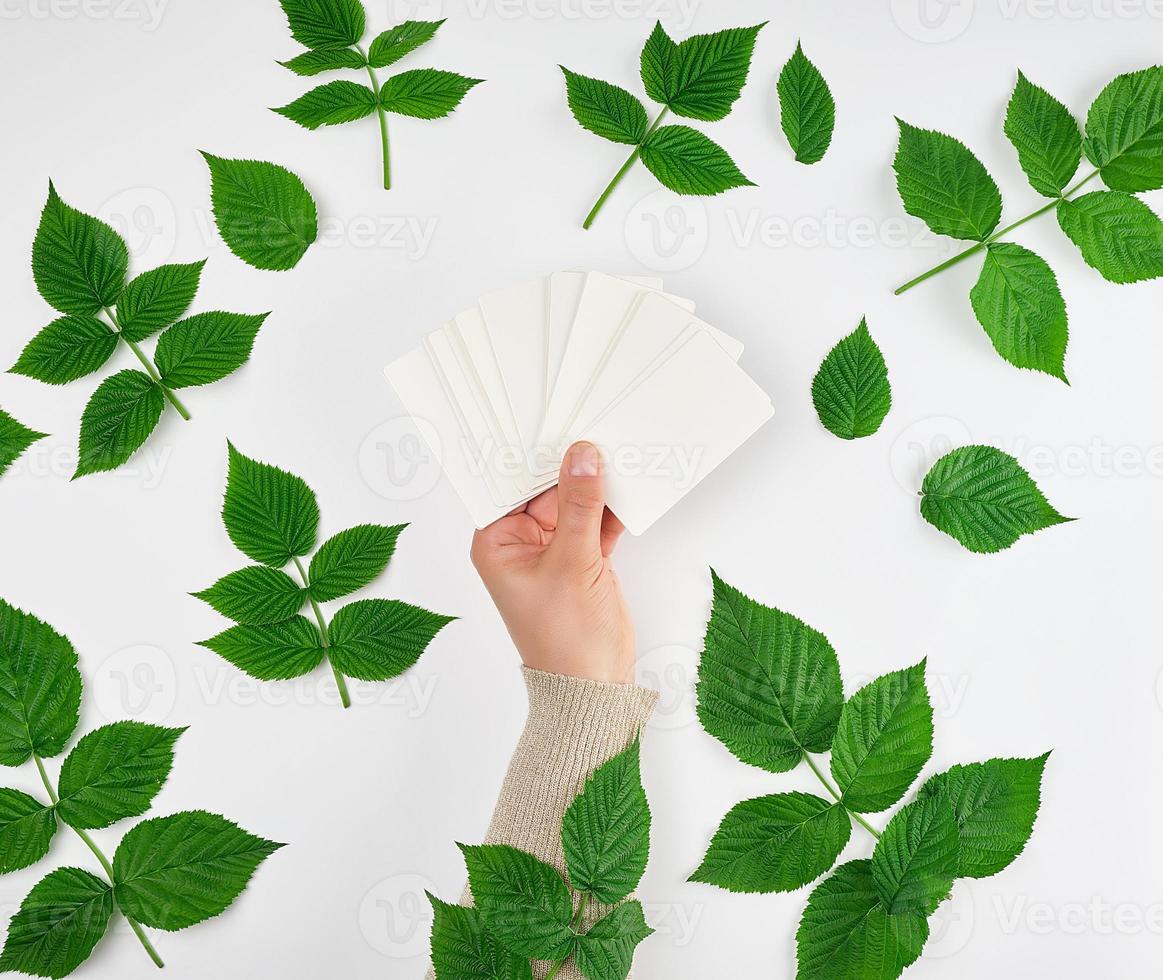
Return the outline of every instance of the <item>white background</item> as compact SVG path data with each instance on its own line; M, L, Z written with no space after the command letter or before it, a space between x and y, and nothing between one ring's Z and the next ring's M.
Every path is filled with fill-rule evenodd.
M1158 746L1162 726L1159 646L1162 285L1111 286L1089 269L1047 216L1016 235L1057 269L1071 315L1070 386L1011 368L995 355L968 307L975 262L895 299L890 289L950 253L900 210L891 173L896 116L964 138L1001 184L1009 221L1039 206L1000 127L1018 67L1081 114L1108 79L1159 58L1163 9L1147 0L905 0L856 3L636 0L370 1L369 36L406 17L449 16L437 39L401 67L438 66L489 79L446 121L392 120L396 190L382 191L375 120L309 133L270 112L310 86L274 63L297 53L275 0L0 0L4 145L0 191L4 363L53 315L34 290L28 255L50 175L67 201L129 230L133 270L209 256L195 310L272 311L249 365L222 384L189 392L192 424L169 413L145 452L123 471L69 483L79 416L97 378L56 389L10 375L0 376L0 405L29 424L54 433L0 481L0 596L45 618L75 641L87 685L83 727L126 716L191 726L154 813L208 807L289 846L267 861L237 905L216 921L156 939L174 977L420 978L425 964L425 887L456 897L464 878L455 840L480 840L525 708L514 652L467 559L470 523L431 460L423 459L380 368L482 292L563 267L661 275L708 319L748 343L742 364L774 397L777 418L643 539L625 541L618 564L637 624L645 681L663 685L663 704L645 746L645 774L655 814L652 861L641 892L659 933L640 949L639 978L792 977L795 927L808 894L735 896L685 882L724 812L749 795L814 786L810 772L773 776L743 766L691 721L690 688L709 601L709 564L738 586L824 630L838 650L848 692L873 675L927 659L937 718L933 772L955 762L1053 750L1043 809L1027 853L997 878L958 885L912 978L1157 976L1163 919ZM298 684L258 685L195 644L226 624L187 593L242 565L219 521L227 436L245 452L299 473L318 491L325 535L362 521L412 522L388 574L366 594L399 597L459 616L400 684L354 686L359 705L341 712L325 670ZM571 121L557 64L641 90L636 59L657 15L676 36L764 20L750 83L730 118L707 128L759 186L682 204L637 167L587 234L579 221L626 153ZM973 556L919 519L915 489L934 454L970 440L994 443L1021 457L1062 512L1080 518L991 557ZM233 257L213 234L201 149L283 162L301 174L319 202L324 234L293 272L256 272ZM895 406L877 436L849 445L822 431L810 406L809 381L825 352L865 314L886 354ZM801 36L839 103L836 139L822 164L796 165L778 128L774 78ZM123 922L78 975L138 980L155 974ZM62 831L48 862L0 880L5 916L50 866L94 861ZM870 854L870 840L856 829L844 859ZM33 772L4 773L10 784L35 789ZM96 835L112 853L122 826Z

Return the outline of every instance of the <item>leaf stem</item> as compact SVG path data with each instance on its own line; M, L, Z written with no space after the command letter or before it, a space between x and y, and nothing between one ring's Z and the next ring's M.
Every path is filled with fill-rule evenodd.
M581 936L580 931L591 897L588 892L582 892L580 896L579 905L572 923L571 928L575 935ZM572 953L561 960L556 962L547 973L545 980L552 980L565 965L573 954Z
M816 765L807 752L803 752L803 758L810 768L837 803L843 805L842 797L839 792ZM862 826L874 838L880 840L881 833L874 828L859 814L852 811L845 806L845 809L849 816Z
M979 252L1015 229L1057 207L1061 201L1067 200L1086 184L1099 175L1099 171L1095 170L1072 187L1064 191L1061 196L997 231L983 241L979 242L918 276L894 290L894 295L900 295L917 285Z
M121 330L115 312L108 307L104 311L112 323L114 332L128 347L136 356L153 382L159 387L165 397L185 421L190 421L192 417L188 410L174 392L169 388L162 384L161 377L153 363L145 354L137 343L127 338Z
M664 107L651 125L643 139L635 148L629 157L604 190L583 222L583 229L589 229L601 209L622 179L640 157L642 147L651 134L657 129L669 111L667 107Z
M366 63L366 69L371 81L375 98L381 136L383 167L384 190L391 190L391 177L389 139L386 113L380 101L380 88L377 76L366 54L360 45L356 45L355 49L364 57Z
M83 829L69 825L99 861L107 877L111 890L116 888L112 865L96 843ZM144 932L140 924L130 917L125 917L147 953L158 968L164 968L165 964ZM58 805L59 799L55 789L46 772L43 761L38 754L33 753L32 757L35 763L42 782L54 808Z
M320 607L314 598L309 595L310 584L308 572L296 556L293 560L303 582L305 590L308 590L308 600L313 612L321 634L321 642L325 652L325 656L331 669L337 685L342 705L346 709L351 707L350 696L344 675L337 669L327 652L330 648L330 644L327 624Z

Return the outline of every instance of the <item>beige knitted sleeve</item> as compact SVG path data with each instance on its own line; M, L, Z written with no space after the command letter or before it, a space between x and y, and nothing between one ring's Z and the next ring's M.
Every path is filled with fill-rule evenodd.
M565 864L561 838L561 820L566 809L595 768L627 747L649 719L659 696L657 692L632 685L609 684L523 668L529 702L528 719L505 777L485 843L510 845L528 851L565 873ZM556 975L561 980L583 980L571 962ZM592 904L585 915L590 926L609 909ZM534 975L539 980L547 973L548 964L535 964ZM472 902L467 890L463 902Z

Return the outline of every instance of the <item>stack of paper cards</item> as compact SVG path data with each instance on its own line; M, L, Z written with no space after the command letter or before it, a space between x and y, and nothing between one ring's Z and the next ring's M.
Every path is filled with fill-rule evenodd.
M693 302L664 292L660 279L566 271L487 295L426 338L423 346L387 366L385 373L410 415L426 423L418 426L479 528L484 527L555 484L563 453L581 438L600 446L605 466L608 505L634 535L642 533L736 449L774 413L769 397L738 367L743 345L695 316Z

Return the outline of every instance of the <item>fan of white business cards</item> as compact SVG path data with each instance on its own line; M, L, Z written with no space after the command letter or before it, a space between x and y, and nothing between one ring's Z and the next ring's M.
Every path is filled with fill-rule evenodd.
M742 344L694 315L694 303L663 291L660 279L565 271L489 294L426 338L422 347L391 363L384 372L479 528L490 524L556 483L563 453L576 440L587 439L603 451L608 506L634 535L642 533L743 443L774 413L770 399L738 365Z

